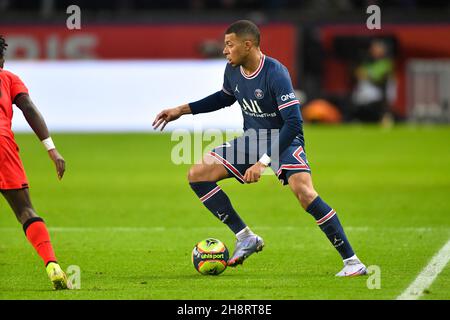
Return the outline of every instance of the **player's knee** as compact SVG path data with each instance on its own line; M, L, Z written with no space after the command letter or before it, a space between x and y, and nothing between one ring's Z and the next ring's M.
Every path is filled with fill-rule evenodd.
M317 196L318 195L314 188L307 186L300 186L297 191L296 195L303 208L306 210L306 209Z
M204 166L196 164L196 165L191 166L191 167L188 172L188 180L190 183L194 182L205 181L207 173L204 167Z
M195 182L195 180L197 173L197 169L196 171L195 166L191 166L188 171L187 178L190 183L193 182Z

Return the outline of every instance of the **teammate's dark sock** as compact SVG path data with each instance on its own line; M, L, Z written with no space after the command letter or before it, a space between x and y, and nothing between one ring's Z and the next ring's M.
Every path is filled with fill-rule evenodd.
M228 197L215 182L194 182L189 184L191 187L206 207L220 220L224 223L236 234L240 231L244 229L246 225L242 220L234 209Z
M343 259L348 259L354 255L352 248L346 236L342 226L334 209L330 208L318 195L313 201L306 210L309 213L315 218L316 222L321 229L326 235L330 241L340 254Z
M32 245L43 260L46 267L50 262L57 262L54 251L51 244L49 234L44 222L42 218L36 217L28 220L24 223L23 228L27 238Z

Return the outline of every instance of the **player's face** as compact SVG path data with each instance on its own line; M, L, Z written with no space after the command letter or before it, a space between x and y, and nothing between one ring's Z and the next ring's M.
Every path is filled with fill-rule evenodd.
M225 55L228 61L233 67L237 66L242 65L249 52L249 48L247 43L248 41L243 40L237 37L235 33L225 34L224 47L223 54Z

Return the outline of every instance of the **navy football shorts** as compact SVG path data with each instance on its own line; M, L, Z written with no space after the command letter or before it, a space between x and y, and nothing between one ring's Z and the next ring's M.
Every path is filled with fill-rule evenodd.
M259 140L251 139L244 135L223 144L213 149L209 154L223 164L227 171L241 183L245 183L244 178L245 171L256 163L268 148L268 144L267 140ZM280 159L272 159L270 166L283 185L287 185L289 177L293 174L299 172L311 172L303 146L298 141L294 140L294 142L281 154Z

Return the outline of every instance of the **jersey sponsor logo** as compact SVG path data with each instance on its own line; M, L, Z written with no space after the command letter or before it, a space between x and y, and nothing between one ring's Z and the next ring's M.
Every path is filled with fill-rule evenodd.
M254 93L255 97L258 99L262 99L264 96L264 92L260 89L256 89Z
M249 103L244 97L240 103L242 111L245 114L252 117L263 118L272 118L277 117L277 113L276 112L268 113L262 111L260 105L259 107L258 101L249 99Z
M241 106L242 106L243 111L245 111L247 110L253 113L257 113L259 114L263 113L261 109L256 100L251 100L250 98L250 102L249 104L245 98L243 98Z
M238 85L237 83L234 91L240 93L238 89Z
M281 96L281 101L283 101L283 102L288 100L290 99L294 99L296 98L294 93L292 92L288 94L286 94Z

